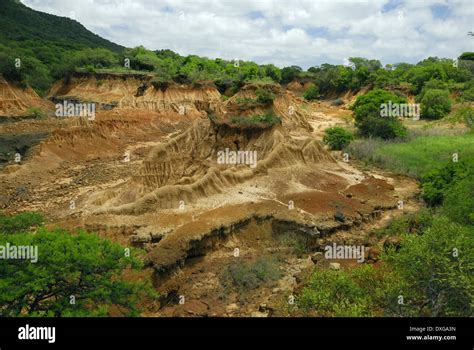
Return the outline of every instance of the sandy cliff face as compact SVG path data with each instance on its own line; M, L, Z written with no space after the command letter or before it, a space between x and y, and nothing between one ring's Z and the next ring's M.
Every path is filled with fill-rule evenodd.
M281 118L283 127L288 130L302 130L308 132L312 132L312 127L308 122L309 114L305 108L308 104L305 100L295 94L276 85L267 85L262 88L273 93L274 97L273 103L266 106L258 103L252 104L238 102L246 99L253 100L257 100L256 90L260 87L256 85L250 84L245 86L238 92L224 103L222 108L217 112L221 114L225 113L232 115L241 115L248 116L262 114L269 110Z
M97 207L99 212L141 213L159 208L166 209L178 208L180 202L191 203L218 193L223 193L231 187L267 173L272 168L282 169L300 166L309 168L313 165L326 162L335 162L331 155L316 141L309 138L303 139L291 139L283 126L276 126L265 129L257 128L237 129L218 126L209 121L196 121L194 125L183 133L153 148L128 183L121 185L116 188L99 193L94 198L91 204ZM241 159L234 162L230 157L240 155ZM225 159L225 153L230 156Z
M95 193L85 200L87 211L96 213L139 214L164 209L176 209L183 203L197 203L212 196L226 193L235 186L266 176L274 170L284 172L297 168L303 173L311 172L313 167L319 168L325 163L335 163L334 159L319 142L310 137L312 128L307 120L309 116L307 103L293 93L276 85L259 86L251 84L245 86L235 95L224 101L215 87L204 84L187 86L170 83L151 82L148 76L130 76L126 79L119 75L75 75L70 80L59 83L52 89L51 96L58 100L91 101L99 103L101 108L96 121L79 126L73 131L56 132L50 139L49 148L54 149L58 144L79 145L99 139L115 144L112 136L130 132L136 134L140 126L164 124L163 116L181 119L187 118L189 127L152 147L136 167L130 179L116 186ZM236 125L230 122L229 116L250 117L263 114L270 111L281 119L281 124L269 125ZM258 104L256 91L260 87L274 94L273 102ZM221 157L224 153L244 157L234 162L228 158L221 162ZM299 184L292 184L294 188L306 186ZM294 130L298 137L290 135Z
M191 86L154 82L146 75L111 75L81 74L55 84L49 96L56 104L67 99L73 102L95 102L98 106L94 120L84 117L50 118L46 120L27 120L0 124L6 134L15 134L20 127L31 128L39 123L48 123L47 139L41 141L32 154L16 164L11 161L0 173L0 209L10 211L39 210L46 213L49 223L72 230L80 227L123 244L142 247L147 253L147 263L153 270L153 282L160 294L170 299L175 295L186 295L186 306L164 303L159 312L150 311L149 315L226 315L226 306L239 303L222 273L235 262L234 252L237 248L244 259L259 259L278 254L283 277L278 281L278 287L264 285L247 295L252 302L235 314L250 315L262 304L280 303L297 289L294 268L300 265L303 272L307 263L313 265L310 254L327 244L366 244L366 232L374 224L403 211L394 209L402 199L406 208L416 207L409 201L417 186L415 182L358 169L356 163L338 161L339 153L327 151L320 140L324 129L342 121L333 115L340 112L339 107L307 102L294 92L276 85L259 86L248 84L230 98L223 98L211 84L196 84ZM2 85L0 101L14 100L19 111L39 100L36 95ZM261 87L273 93L273 101L258 102L256 91ZM194 309L198 302L212 306L203 312ZM308 249L308 253L294 253L302 241ZM254 117L275 114L269 122ZM33 100L25 102L22 93Z
M53 110L53 104L47 100L43 99L32 89L30 87L23 89L10 82L7 81L0 76L0 117L14 117L23 116L27 114L28 109L35 107L45 110Z
M133 110L138 110L192 116L203 116L203 109L215 108L220 98L220 94L215 87L208 85L202 85L186 86L173 83L166 83L152 82L152 77L144 75L94 74L77 74L69 78L56 83L51 90L50 98L57 100L67 100L97 103L99 110L128 110L128 114Z

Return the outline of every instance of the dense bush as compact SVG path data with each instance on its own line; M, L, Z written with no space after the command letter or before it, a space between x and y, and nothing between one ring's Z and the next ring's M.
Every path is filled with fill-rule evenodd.
M49 71L46 65L34 57L18 52L8 50L8 54L4 53L0 53L0 74L6 79L15 83L22 88L29 86L33 87L38 93L42 95L46 93L52 82L52 79Z
M341 150L347 146L353 138L353 136L350 132L345 129L341 127L333 127L325 130L325 134L323 138L323 142L328 145L331 150Z
M403 236L399 247L388 247L381 257L381 262L376 269L371 265L364 265L348 270L315 270L310 279L297 298L297 305L303 312L323 316L432 316L471 316L473 311L472 298L474 291L474 267L471 261L474 251L474 238L471 227L461 225L450 221L444 217L435 217L431 222L424 220L424 225L414 233L407 233L405 226L396 226L395 234Z
M305 91L303 96L304 96L305 99L311 101L317 99L319 96L319 90L316 85L312 85Z
M445 90L436 89L432 89L425 92L422 99L420 100L421 104L421 117L427 119L441 119L450 112L451 108L451 104L449 96L449 91Z
M29 85L42 95L46 93L55 79L65 77L58 73L64 71L66 62L74 52L89 48L100 48L117 52L124 48L100 37L84 28L80 23L64 17L60 17L32 10L24 5L19 1L1 1L0 6L0 60L0 73L8 80L16 82L23 86ZM21 67L15 67L15 59L21 59ZM8 56L6 63L4 57Z
M296 66L292 66L290 67L286 67L281 70L281 81L279 81L283 84L286 84L291 82L299 77L302 70L300 67Z
M273 103L273 101L275 97L273 93L272 92L262 88L258 88L255 92L255 93L257 97L257 102L267 105Z
M362 136L371 137L379 137L383 139L391 139L403 137L407 136L407 130L399 120L392 118L383 118L379 117L369 116L362 121L358 123L359 132Z
M474 266L471 261L474 253L474 237L472 233L472 227L462 226L443 217L439 217L434 220L432 225L424 231L422 235L404 234L400 250L391 249L383 259L389 266L398 279L405 282L405 286L398 291L404 298L404 305L400 305L400 315L410 316L471 316L473 311L472 297L474 292Z
M373 301L366 291L367 287L364 283L368 279L373 281L374 270L372 266L364 266L364 267L348 271L334 270L321 270L317 269L312 275L308 284L302 291L297 299L297 306L307 313L313 311L317 316L336 317L351 317L374 316L373 311L374 308Z
M474 86L471 87L463 91L462 95L462 99L465 101L474 101Z
M448 121L454 123L464 123L469 129L474 130L474 109L468 106L463 106L459 108L456 111L450 115Z
M28 212L9 218L2 216L0 222L0 245L37 247L36 254L31 255L29 259L4 259L0 265L0 315L13 317L28 316L107 316L113 308L125 315L138 315L138 302L144 297L157 297L150 286L140 282L129 282L122 279L123 270L130 268L140 268L144 264L135 256L133 250L129 258L122 246L93 234L82 232L75 234L61 230L50 231L40 227L35 233L26 232L34 225L39 224L41 217Z
M375 232L378 237L399 235L399 234L404 233L422 234L424 230L432 225L433 219L433 213L432 209L425 208L416 213L406 215L396 219L392 220L389 226L375 230Z
M43 224L44 219L42 214L35 212L24 212L13 216L5 215L0 213L0 233L4 233L8 234L25 232L34 227L37 227Z
M427 91L435 89L436 90L448 90L448 85L449 84L444 81L437 79L432 79L424 84L422 89L419 95L416 96L416 101L419 102L422 100L425 95Z
M471 170L470 174L464 178L454 181L447 191L445 191L444 198L443 212L448 218L454 222L465 225L474 225L474 171Z
M386 104L390 101L393 103L406 103L405 99L384 90L379 89L375 89L367 93L358 97L351 108L353 110L355 118L355 124L362 136L371 137L379 137L385 139L389 139L406 136L407 130L398 119L390 117L381 117L380 113L382 104Z
M451 187L454 182L462 179L468 175L468 166L463 162L451 162L439 169L434 170L422 177L423 200L430 206L437 206L442 204L447 190Z
M37 119L42 119L46 118L46 114L42 109L34 107L32 107L27 110L26 116L30 118Z
M105 68L115 66L118 64L118 55L106 49L95 49L89 48L77 52L70 56L70 60L74 66L78 67L90 65L96 68Z

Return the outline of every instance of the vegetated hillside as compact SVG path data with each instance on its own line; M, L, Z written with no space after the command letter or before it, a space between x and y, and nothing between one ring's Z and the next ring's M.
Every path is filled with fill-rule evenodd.
M473 94L474 61L472 53L467 52L460 55L458 61L444 58L430 57L416 64L400 63L383 65L379 60L359 57L348 58L350 65L339 65L323 64L311 67L306 71L297 66L279 68L272 64L259 64L249 61L201 57L194 55L183 56L168 49L152 51L141 46L134 48L121 47L90 32L76 21L35 11L13 0L5 0L0 5L0 74L9 81L17 82L23 87L30 86L43 97L55 81L68 77L77 72L86 73L145 73L153 76L155 82L175 82L179 84L192 84L203 81L214 82L220 93L230 97L248 83L261 84L281 84L300 93L308 101L323 98L337 98L348 92L355 93L364 89L380 88L404 95L419 95L427 83L433 88L446 90L464 100L471 101ZM21 68L16 67L14 61L21 58Z
M78 22L68 18L53 15L33 10L24 5L18 1L10 0L2 0L0 3L0 39L2 44L17 46L23 48L30 49L53 46L64 49L76 50L82 48L105 48L115 51L121 51L123 47L107 40L88 30Z
M86 49L106 50L106 52L120 52L123 47L104 39L88 30L79 23L71 19L52 15L32 10L18 1L10 0L1 0L0 5L0 72L7 80L16 82L22 87L30 86L41 94L46 93L53 81L62 76L62 68L69 57L75 52Z

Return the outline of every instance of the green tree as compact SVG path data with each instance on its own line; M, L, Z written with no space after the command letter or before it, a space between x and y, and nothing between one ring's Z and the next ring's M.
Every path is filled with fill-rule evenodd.
M304 95L303 95L306 100L314 100L318 98L319 96L319 90L317 86L315 85L311 85L304 93Z
M296 66L291 66L289 67L284 67L281 71L281 84L286 84L298 78L302 70L300 67Z
M430 206L438 206L442 204L444 200L445 194L450 188L454 182L458 181L466 177L468 173L468 168L465 162L451 162L442 168L431 171L424 176L421 181L422 182L423 198L426 203Z
M419 102L422 100L425 95L427 91L434 89L443 90L447 90L449 85L445 82L437 79L432 79L425 83L419 95L416 96L416 100Z
M449 91L445 90L436 89L426 90L421 101L421 114L422 118L431 119L441 119L450 112L451 108L451 102L449 96Z
M277 67L272 64L269 64L264 66L265 71L265 75L273 80L274 82L279 83L281 79L282 75L281 74L281 70Z
M422 235L407 234L403 236L403 240L399 250L391 249L381 258L390 265L391 269L400 281L406 282L402 289L394 290L393 300L400 294L404 297L404 305L393 305L394 309L399 309L398 313L407 316L472 316L474 303L474 264L472 260L474 253L474 238L471 227L464 226L450 221L445 217L435 218L432 226L426 229Z
M379 70L382 66L382 65L379 60L362 58L363 57L352 57L348 59L350 60L349 61L355 64L356 69L364 67L368 69L371 72Z
M363 95L358 97L352 107L355 118L355 124L362 136L373 137L379 137L385 139L390 139L405 136L407 132L406 129L398 119L391 117L382 117L380 113L383 104L387 104L391 101L392 103L406 103L405 99L381 89L375 89Z
M341 150L348 145L353 138L353 136L350 132L345 129L341 127L333 127L325 130L325 134L323 138L323 142L328 145L331 150Z
M139 282L127 282L121 277L124 270L130 268L139 269L143 264L140 259L134 256L136 252L132 250L130 258L125 253L124 247L90 233L82 232L74 234L59 229L51 231L40 227L35 233L8 233L15 227L21 232L31 223L38 223L35 217L31 222L32 217L26 218L16 216L10 223L3 220L2 231L0 235L0 246L28 246L37 247L37 261L13 259L2 259L0 263L0 314L4 316L102 316L109 315L113 306L124 315L139 315L138 303L142 298L156 295L149 285Z

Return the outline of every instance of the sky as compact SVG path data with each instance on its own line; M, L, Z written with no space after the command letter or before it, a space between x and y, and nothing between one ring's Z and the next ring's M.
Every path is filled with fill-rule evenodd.
M453 58L466 51L474 51L474 36L468 36L467 32L474 31L474 0L280 0L21 0L24 4L36 10L75 19L93 32L116 43L129 47L142 45L149 49L170 49L183 55L194 54L211 58L251 60L261 64L272 63L280 67L297 65L305 69L323 63L342 64L348 57L362 57L380 60L383 64L400 62L415 63L430 56Z

